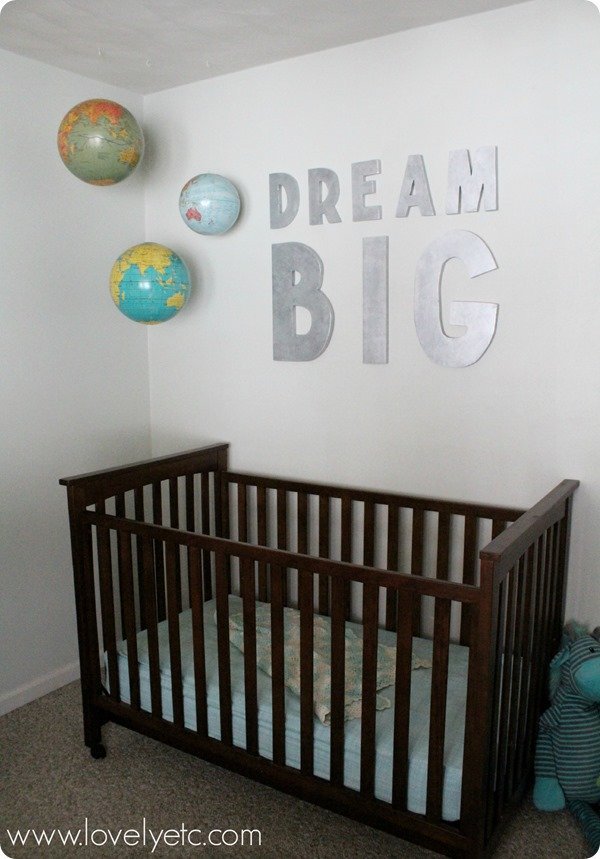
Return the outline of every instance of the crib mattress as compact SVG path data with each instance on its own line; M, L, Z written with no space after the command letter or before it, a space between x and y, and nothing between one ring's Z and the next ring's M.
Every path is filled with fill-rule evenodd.
M468 648L450 644L449 660L442 815L445 821L459 820L460 810L468 659ZM412 671L411 684L409 746L408 810L420 814L426 813L427 767L429 736L429 713L431 686L431 669L421 669ZM377 711L376 728L375 795L380 800L391 802L392 780L394 705L394 686L381 691L393 703L390 708ZM217 639L214 600L209 600L204 607L208 727L209 737L220 739ZM196 730L191 610L180 613L180 629L185 727ZM230 645L233 744L245 749L244 662L243 653ZM259 754L272 760L272 730L271 677L259 669L257 673ZM285 741L286 765L300 769L300 699L286 688L285 703ZM356 791L360 786L360 719L345 722L344 765L344 785ZM162 621L158 626L163 718L173 722L173 715L167 621ZM329 779L330 745L330 728L314 718L314 775ZM143 631L137 635L141 702L142 709L151 712L151 701L147 633ZM118 665L121 700L130 703L126 641L118 644ZM413 655L429 660L432 655L432 642L422 638L413 638ZM379 630L379 643L395 646L395 633ZM242 603L239 597L230 596L230 612L241 611ZM362 638L362 626L351 624L356 634Z

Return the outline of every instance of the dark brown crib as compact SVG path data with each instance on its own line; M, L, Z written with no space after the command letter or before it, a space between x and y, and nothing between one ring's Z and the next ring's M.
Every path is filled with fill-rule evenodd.
M525 792L531 775L537 720L545 699L545 669L559 641L563 618L572 498L578 481L565 480L528 510L415 497L231 472L227 468L228 445L215 446L62 480L68 492L83 697L84 739L94 757L103 757L102 724L114 721L267 784L451 856L474 857L490 853L502 826ZM415 640L430 641L431 662L424 806L420 813L410 810L411 724L411 655ZM461 646L466 655L463 750L456 820L443 819L451 653ZM376 741L378 718L375 675L378 641L393 634L396 651L389 763L390 797L377 798ZM329 618L331 641L331 715L327 736L328 776L318 775L316 759L318 725L313 713L313 626L318 616ZM288 605L299 609L301 685L298 708L299 760L292 765L286 755L286 717L290 705L284 685L284 610ZM266 682L257 666L255 613L260 603L269 605L272 637L269 752L263 753L258 720L259 690ZM362 624L362 715L356 728L344 721L345 629L349 620ZM230 594L238 595L243 615L243 741L236 739L232 687L232 653L229 640ZM210 727L208 633L215 638L218 731ZM348 787L345 736L352 729L360 736L355 787ZM168 695L163 688L159 654L168 656L170 676ZM183 618L190 624L190 654L182 653ZM214 599L214 633L204 608ZM192 706L183 691L193 687ZM192 675L185 680L184 658Z

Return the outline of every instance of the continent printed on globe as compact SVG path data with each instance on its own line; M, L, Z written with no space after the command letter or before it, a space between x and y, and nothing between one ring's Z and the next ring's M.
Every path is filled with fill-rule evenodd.
M156 324L172 318L185 304L189 296L191 287L189 273L184 262L174 251L160 244L147 242L132 247L120 255L113 266L110 277L110 293L115 304L129 319L147 324Z
M141 159L144 151L143 133L133 115L123 106L113 101L102 99L92 99L74 106L64 117L59 128L57 142L60 155L65 165L78 178L93 185L111 185L121 181L131 174Z
M240 212L240 197L236 187L230 180L217 174L204 173L196 176L189 180L183 187L180 193L179 207L181 216L185 224L195 232L205 235L215 235L227 232L235 224Z

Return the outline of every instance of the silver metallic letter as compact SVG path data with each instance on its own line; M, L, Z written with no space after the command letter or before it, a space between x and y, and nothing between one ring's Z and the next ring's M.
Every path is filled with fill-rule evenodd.
M336 206L340 193L340 188L338 176L334 171L326 168L316 168L308 170L309 222L312 225L322 224L324 215L330 223L340 223L341 219L337 211ZM327 197L322 198L322 187L327 186Z
M478 212L482 195L485 211L497 210L498 206L497 189L497 148L493 146L479 148L474 152L472 166L470 155L467 149L451 151L449 157L448 180L446 207L446 214L457 214L461 212Z
M298 213L299 205L299 188L298 183L294 177L286 173L274 173L269 175L270 205L270 225L272 229L282 228L290 225ZM282 191L285 191L287 204L284 211Z
M382 216L381 206L377 205L371 206L366 206L364 200L365 196L375 193L376 189L376 185L375 180L365 181L368 176L380 174L381 170L381 164L380 160L372 160L352 164L352 195L353 221L359 221L380 220Z
M363 238L363 363L376 364L388 364L388 236Z
M418 206L422 216L431 216L435 214L425 167L423 155L411 155L408 159L395 217L402 218L408 216L410 208Z
M478 361L490 345L495 333L498 308L496 304L473 302L451 302L450 324L466 326L468 330L463 336L449 338L444 331L441 316L440 298L443 269L448 260L456 257L464 263L470 278L496 269L497 265L491 252L483 240L472 232L456 230L447 233L432 242L418 260L415 279L414 318L418 337L425 352L432 361L443 366L452 367L466 367Z
M311 248L301 243L289 242L272 245L273 330L273 355L275 360L288 361L308 361L317 358L328 346L333 330L334 315L332 305L321 289L323 278L323 263L318 254ZM296 311L297 306L307 309L311 317L311 325L307 334L297 334Z

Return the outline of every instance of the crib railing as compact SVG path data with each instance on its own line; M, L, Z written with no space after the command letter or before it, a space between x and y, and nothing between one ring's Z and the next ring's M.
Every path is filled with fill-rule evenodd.
M560 635L572 494L578 483L566 480L520 519L516 510L358 491L226 472L227 446L219 447L94 475L65 479L69 496L82 678L85 742L98 749L102 722L112 719L286 790L454 855L479 855L524 789L531 771L536 723L544 697L544 670ZM412 636L423 631L433 640L426 815L408 812L409 724ZM449 648L453 639L469 646L461 812L457 825L442 821ZM379 629L397 630L397 646L391 803L375 799L375 670ZM350 614L363 622L360 782L358 792L344 787L344 627ZM329 779L307 778L314 774L312 645L314 614L328 615L331 623L332 687ZM286 605L297 605L300 617L300 770L286 766L283 664L283 610ZM259 755L255 599L270 603L272 631L272 762ZM228 608L232 589L242 597L244 623L245 745L233 743ZM209 736L205 669L203 603L214 594L216 598L220 741ZM181 607L189 606L192 616L196 730L186 727L179 629ZM164 620L168 628L173 721L165 720L162 708L157 625ZM151 708L142 710L136 633L147 630ZM129 702L121 698L116 643L126 640ZM107 683L103 681L101 659L106 651Z
M259 754L255 610L260 570L268 571L272 638L272 761L280 770L280 787L291 790L299 776L314 775L313 638L315 587L322 576L331 580L331 703L329 780L318 782L318 798L333 808L346 807L361 815L366 808L381 824L401 826L403 820L415 820L423 837L440 838L440 831L453 849L462 850L467 843L459 827L442 821L446 711L451 615L463 606L477 606L481 592L475 586L402 574L180 531L86 510L81 519L89 531L89 544L97 544L102 619L111 607L103 600L108 587L108 570L101 571L101 545L104 540L118 547L117 581L114 589L126 595L124 638L126 642L129 698L124 704L120 695L117 659L117 636L111 628L103 643L107 653L109 690L102 687L100 652L96 651L93 669L97 691L94 706L119 721L150 716L155 727L145 726L151 734L177 741L191 733L184 723L183 685L179 629L178 556L190 579L194 659L196 736L203 751L214 750L215 740L209 737L204 653L202 552L208 552L213 558L217 624L220 742L229 747L229 762L238 770L258 776L263 770L264 760ZM410 619L416 599L431 598L435 617L433 640L426 817L407 810L409 761L408 731L411 678L412 631L410 623L401 623L396 648L394 748L391 803L383 803L375 798L376 674L380 595L391 589L396 593L401 616ZM351 586L362 589L363 644L362 649L362 712L360 738L360 784L357 792L345 788L344 753L345 622L344 602L337 597ZM300 624L300 766L298 774L286 765L283 613L287 579L296 575ZM229 569L238 567L244 622L244 664L245 746L233 744L229 627ZM156 543L161 543L166 561L166 598L173 721L165 721L162 713L154 564ZM144 615L148 642L151 704L149 712L143 711L140 692L137 636ZM134 598L135 545L141 541L142 565L146 575L144 596L138 604ZM113 609L115 629L119 623L119 613ZM303 794L310 797L311 788L304 785Z
M225 471L222 476L222 533L231 539L395 571L473 585L479 584L479 551L524 512L514 508L458 502L322 485ZM432 634L434 619L433 606L415 598L412 622L413 635ZM386 592L382 618L386 629L397 630L397 592L392 588ZM320 614L328 615L332 604L331 582L326 578L319 578L315 606ZM470 609L466 605L454 624L453 635L463 644L469 644ZM347 618L361 616L361 605L352 605L352 592L346 589L335 597L343 601ZM259 599L268 600L269 584L263 568L259 574ZM292 595L284 594L285 604L294 604Z
M482 755L488 762L485 789L486 800L485 840L489 841L504 816L511 810L527 788L533 767L537 721L547 702L546 679L549 662L558 649L563 625L572 501L578 481L565 480L507 529L488 544L481 553L482 590L488 592L493 621L489 628L492 659L490 670L493 682L482 685L490 694L489 712L491 717Z

